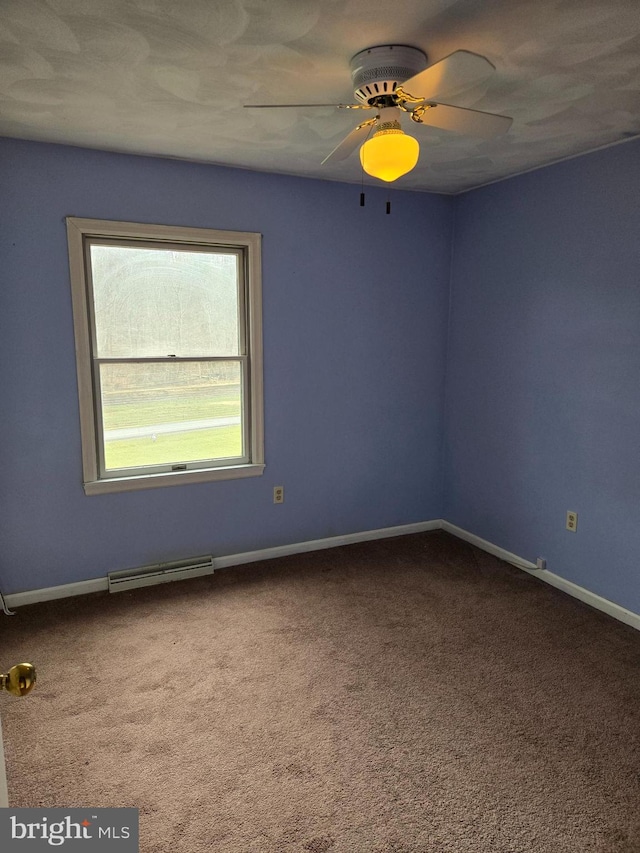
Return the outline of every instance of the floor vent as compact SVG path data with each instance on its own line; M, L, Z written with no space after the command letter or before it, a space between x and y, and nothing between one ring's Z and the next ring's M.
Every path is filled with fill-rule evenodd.
M212 555L146 566L140 568L108 573L108 588L111 593L142 587L207 575L214 573L214 564Z

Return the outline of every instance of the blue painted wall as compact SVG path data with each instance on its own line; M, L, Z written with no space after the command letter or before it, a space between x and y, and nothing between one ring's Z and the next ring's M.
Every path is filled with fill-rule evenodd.
M445 440L445 517L453 523L530 560L545 556L550 570L638 613L640 608L640 143L631 142L468 193L456 200ZM565 531L566 510L579 512L577 533Z
M2 139L0 143L0 465L0 582L7 593L105 575L107 571L198 553L225 554L441 517L528 559L545 556L552 571L640 613L640 451L640 211L640 143L631 142L453 198L393 191L393 215L385 216L386 191L369 192L365 209L358 207L358 187L177 162ZM82 490L74 347L64 219L65 215L259 231L264 235L265 408L267 470L263 478L89 497ZM566 509L580 513L577 534L564 530ZM283 483L287 492L284 506L272 505L272 486ZM445 353L450 274L451 296L448 357ZM456 210L452 264L451 225ZM442 424L446 376L446 425Z
M0 584L7 593L104 576L107 571L201 553L220 555L418 521L441 516L443 387L453 198L393 191L393 213L385 215L386 190L368 192L366 208L359 208L359 187L6 139L0 141ZM83 493L72 318L64 219L65 215L262 232L263 252L266 472L262 478L88 497ZM273 485L285 484L285 505L272 505Z

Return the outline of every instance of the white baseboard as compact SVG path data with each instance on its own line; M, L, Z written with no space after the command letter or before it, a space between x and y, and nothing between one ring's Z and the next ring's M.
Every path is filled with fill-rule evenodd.
M541 580L620 621L640 631L640 615L594 593L547 570L539 570L534 563L525 560L443 519L441 525L442 529L511 564L533 575Z
M538 570L534 564L443 519L434 520L372 530L274 547L214 558L214 568L218 569L291 555L398 536L441 529L533 575L543 581L620 621L640 631L640 614L633 612L547 570ZM35 603L108 590L107 576L83 581L5 595L7 606L13 608Z
M441 528L447 532L503 560L526 570L536 570L536 573L540 573L535 564L530 562L487 541L445 520L441 520Z
M215 568L223 568L258 561L272 559L284 556L320 550L368 541L440 529L442 523L440 519L435 520L372 530L297 543L215 558L214 562Z
M551 572L546 570L530 572L551 585L618 620L640 631L640 615L621 606Z
M103 577L50 587L31 590L5 595L4 597L9 608L17 607L62 598L77 596L95 592L108 590L108 577Z
M336 547L361 542L440 529L442 520L435 520L392 527L383 528L280 546L214 558L214 570L274 558ZM93 579L50 587L4 595L8 608L12 608L52 600L108 590L108 577L101 577Z

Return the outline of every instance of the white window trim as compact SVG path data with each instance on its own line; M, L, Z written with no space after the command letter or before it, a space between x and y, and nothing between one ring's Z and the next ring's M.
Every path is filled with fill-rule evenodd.
M66 217L75 340L82 451L83 481L85 493L90 495L258 476L264 472L264 425L263 400L261 262L261 235L253 232L224 231L199 228L145 224ZM248 348L250 361L250 463L218 467L101 478L98 463L97 429L92 372L92 359L84 245L85 236L135 239L201 245L218 245L241 248L246 252L248 286L247 301Z

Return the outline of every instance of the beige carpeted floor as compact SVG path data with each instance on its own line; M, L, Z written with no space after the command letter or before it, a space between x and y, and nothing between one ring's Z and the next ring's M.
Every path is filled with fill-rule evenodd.
M640 851L640 634L592 610L531 577L441 532L351 546L220 571L214 577L116 595L100 594L22 608L14 618L0 617L1 665L29 658L38 666L39 684L27 700L0 697L12 806L136 806L141 812L141 850L145 853L553 853L630 853Z

